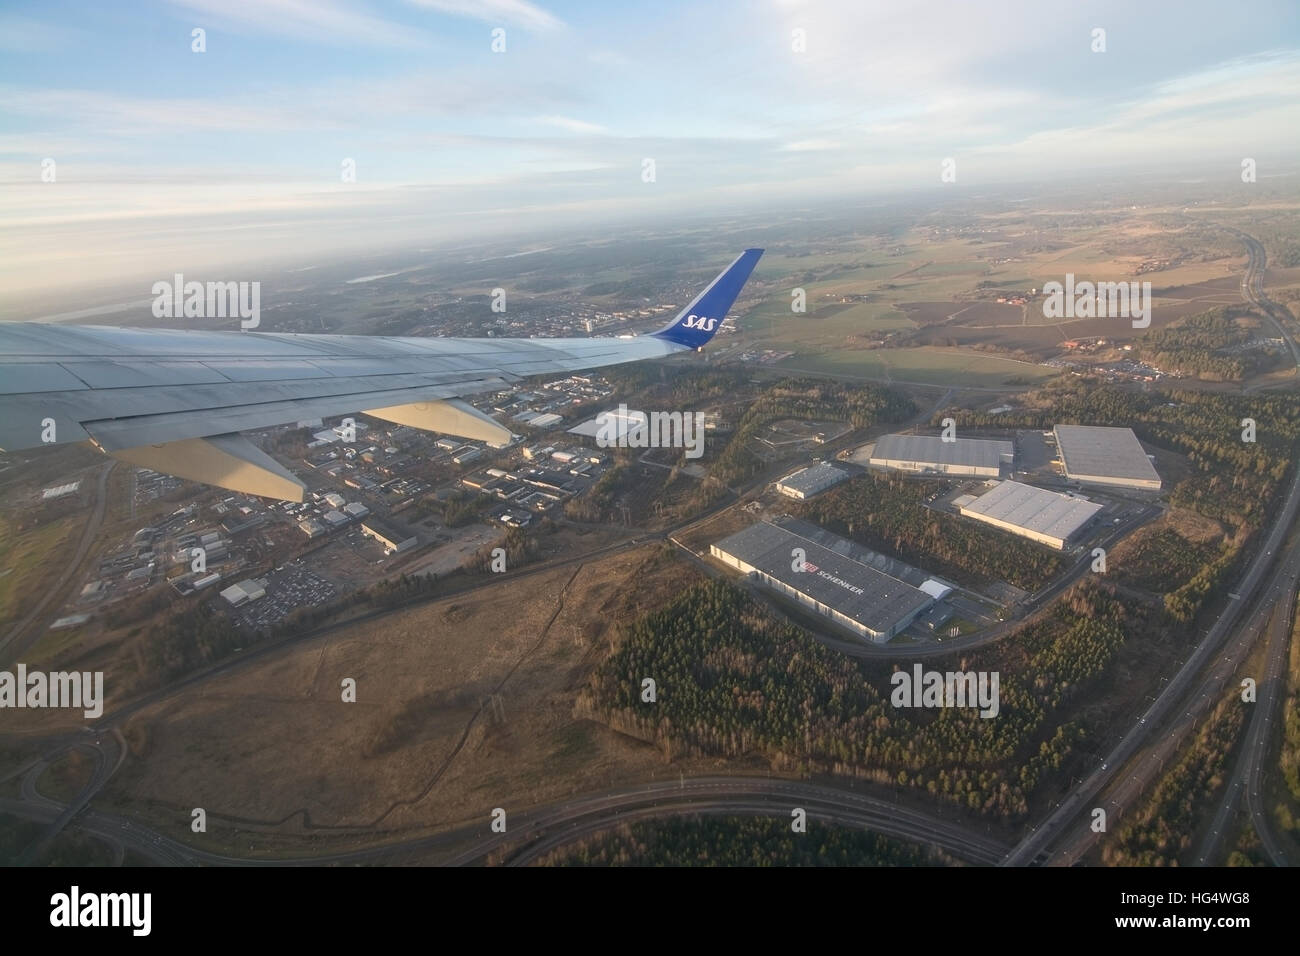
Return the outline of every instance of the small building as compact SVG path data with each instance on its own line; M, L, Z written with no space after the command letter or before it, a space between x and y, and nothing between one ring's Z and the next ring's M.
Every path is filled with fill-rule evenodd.
M809 467L796 471L777 482L775 486L777 491L786 496L797 499L807 499L844 481L851 477L845 470L827 462L821 462Z
M218 572L213 572L197 578L192 581L192 588L195 590L201 590L215 583L221 579L222 575Z
M318 537L327 533L328 529L321 521L315 518L308 518L298 523L299 529L305 533L309 539Z

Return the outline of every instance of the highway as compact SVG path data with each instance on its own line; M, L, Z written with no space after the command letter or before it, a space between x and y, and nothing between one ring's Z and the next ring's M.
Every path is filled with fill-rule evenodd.
M1268 298L1263 289L1263 278L1267 263L1266 253L1261 243L1252 236L1228 226L1219 226L1240 238L1247 247L1249 257L1246 271L1241 284L1242 296L1272 321L1290 350L1298 373L1300 373L1300 348L1289 333L1288 326L1292 320L1289 311Z
M1288 573L1285 561L1261 591L1261 587L1294 522L1300 502L1300 467L1296 467L1278 516L1233 592L1239 597L1230 600L1188 659L1135 724L1105 757L1100 766L1078 783L1053 812L1018 844L1001 865L1022 866L1038 861L1080 815L1096 806L1095 800L1165 720L1182 708L1184 700L1190 697L1197 675L1209 664L1242 612L1258 593L1265 608L1281 594L1279 579ZM1263 249L1255 240L1249 238L1250 262L1243 288L1257 288L1265 265ZM1071 846L1092 842L1096 837L1085 820ZM1300 353L1285 326L1278 322L1279 331L1291 347L1292 353L1300 362Z
M1158 728L1158 734L1141 754L1129 762L1101 802L1107 813L1108 832L1114 833L1126 812L1140 806L1142 799L1176 761L1179 749L1225 697L1241 695L1241 687L1233 678L1256 644L1260 633L1284 598L1286 590L1300 571L1300 543L1290 549L1266 593L1262 594L1249 619L1236 630L1199 683L1184 702L1184 709L1165 726ZM1058 847L1051 865L1073 865L1103 837L1085 826ZM1207 832L1219 838L1228 831L1217 819Z
M1197 854L1199 865L1213 865L1219 858L1223 838L1228 835L1243 793L1251 822L1270 861L1276 866L1289 866L1285 852L1273 831L1266 811L1262 783L1263 772L1274 742L1272 734L1280 700L1285 698L1286 666L1295 610L1298 562L1292 557L1288 564L1292 573L1283 593L1279 594L1269 619L1268 638L1265 650L1265 673L1257 681L1257 701L1253 706L1245 740L1217 812Z

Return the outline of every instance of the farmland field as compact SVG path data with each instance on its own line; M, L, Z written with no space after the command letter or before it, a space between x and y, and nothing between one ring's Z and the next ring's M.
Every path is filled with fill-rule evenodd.
M1021 378L1037 383L1059 374L1058 370L979 352L945 348L924 348L845 350L815 354L796 355L779 365L792 369L941 385L951 384L990 387L1001 385L1014 378Z

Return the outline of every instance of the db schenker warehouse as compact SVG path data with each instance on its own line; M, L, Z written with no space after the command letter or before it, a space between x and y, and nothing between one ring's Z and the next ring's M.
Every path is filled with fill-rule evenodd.
M951 589L931 579L917 588L866 564L830 550L808 538L769 522L759 522L710 546L710 553L724 563L754 577L775 590L794 599L853 632L878 644L889 640ZM804 549L804 571L794 570L796 548Z

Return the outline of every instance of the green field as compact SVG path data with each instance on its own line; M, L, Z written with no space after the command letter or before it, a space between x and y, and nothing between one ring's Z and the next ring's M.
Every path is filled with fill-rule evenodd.
M778 367L824 373L942 385L960 385L993 387L1005 384L1007 380L1018 377L1033 382L1040 382L1059 374L1059 370L965 350L938 348L911 348L905 349L850 350L794 355Z

